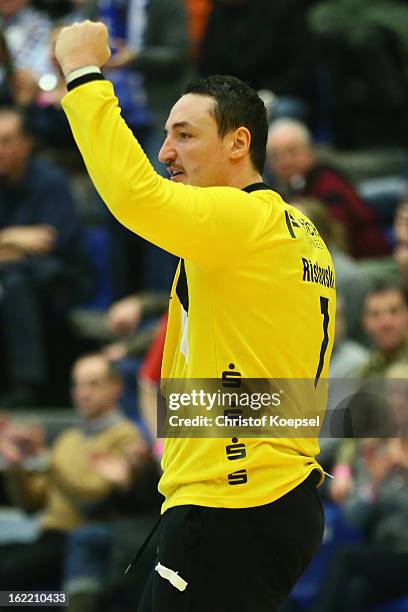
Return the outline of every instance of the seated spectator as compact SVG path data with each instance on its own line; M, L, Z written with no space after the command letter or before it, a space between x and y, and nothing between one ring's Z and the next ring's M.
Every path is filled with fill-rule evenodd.
M33 153L33 142L30 127L25 120L24 114L15 108L0 108L0 280L2 291L0 306L0 326L2 352L7 364L10 390L2 400L3 406L14 407L35 404L47 377L46 331L54 320L62 321L68 310L76 301L86 299L91 287L91 280L82 251L80 225L67 179L55 165L39 158Z
M276 189L289 201L297 195L316 198L325 204L331 216L338 220L344 228L347 245L352 256L356 258L382 256L390 252L390 248L383 233L378 225L374 214L343 175L336 169L318 161L309 130L301 123L287 118L274 122L270 128L267 151L267 159L273 176L277 182Z
M408 309L407 296L400 286L393 283L382 282L371 288L365 299L363 315L363 325L373 344L373 348L369 357L356 374L362 384L366 381L383 379L390 367L398 363L408 363ZM350 493L354 485L352 469L352 464L356 454L356 440L344 440L337 454L334 471L335 479L330 483L329 492L333 500L338 503L342 503ZM357 393L352 399L353 404L350 408L358 431L366 431L375 418L382 417L381 412L374 414L373 396L369 393ZM373 425L383 429L383 436L386 423L378 422Z
M388 283L384 281L371 288L367 294L365 299L363 317L363 325L373 345L373 349L369 358L362 368L359 373L361 378L381 377L392 364L402 361L408 361L408 303L407 296L402 287L394 283Z
M11 544L0 547L0 589L5 590L30 590L41 589L44 585L58 587L61 576L67 534L86 522L93 521L95 506L111 495L115 486L94 467L93 456L108 454L125 458L129 444L140 440L140 435L134 425L118 412L118 401L122 391L122 382L119 374L112 367L106 358L99 354L90 354L79 358L72 369L72 397L82 423L63 432L51 447L47 448L44 443L44 435L40 427L11 425L6 433L12 452L3 445L2 454L7 463L6 478L12 501L27 511L42 510L41 530L37 539L31 544ZM98 518L103 516L99 510Z
M408 568L408 447L406 438L388 440L372 439L364 440L362 444L362 453L363 463L361 477L353 493L348 500L345 509L348 520L363 532L363 543L340 547L334 555L322 583L321 591L316 602L311 608L312 612L368 612L373 606L408 594L407 576Z

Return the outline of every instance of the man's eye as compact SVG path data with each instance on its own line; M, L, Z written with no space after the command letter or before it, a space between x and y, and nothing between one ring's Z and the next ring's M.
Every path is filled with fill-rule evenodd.
M188 133L184 132L180 132L179 135L181 139L187 139L191 137L192 136Z

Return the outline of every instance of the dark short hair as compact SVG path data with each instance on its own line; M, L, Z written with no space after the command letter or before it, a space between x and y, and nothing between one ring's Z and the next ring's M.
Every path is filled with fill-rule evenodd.
M403 300L408 307L408 297L404 287L398 279L394 278L388 278L379 278L372 282L365 296L365 304L367 304L367 300L371 297L375 295L381 295L392 292L399 293Z
M250 156L253 164L257 171L262 174L264 169L266 154L266 146L268 134L268 126L266 109L263 102L256 92L248 85L237 78L230 76L215 75L192 81L186 88L184 93L210 96L215 99L214 117L217 124L219 136L222 137L241 126L247 128L251 134Z

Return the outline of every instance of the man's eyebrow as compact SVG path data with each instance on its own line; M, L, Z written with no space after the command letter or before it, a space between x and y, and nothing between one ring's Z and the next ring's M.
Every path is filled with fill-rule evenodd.
M171 125L171 129L173 130L182 128L191 127L192 127L192 124L186 121L179 121L181 122L177 122ZM165 132L168 133L168 129L166 125L165 130Z

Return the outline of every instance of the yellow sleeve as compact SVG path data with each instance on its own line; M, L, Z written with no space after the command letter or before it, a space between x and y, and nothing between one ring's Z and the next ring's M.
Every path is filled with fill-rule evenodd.
M155 172L134 136L122 118L111 82L105 81L94 81L75 88L64 97L62 104L71 126L72 131L94 185L113 215L125 226L149 241L178 256L195 262L203 267L210 268L229 262L235 256L242 256L243 250L255 240L261 230L266 214L266 205L258 199L238 189L226 187L197 188L169 181L161 177Z

